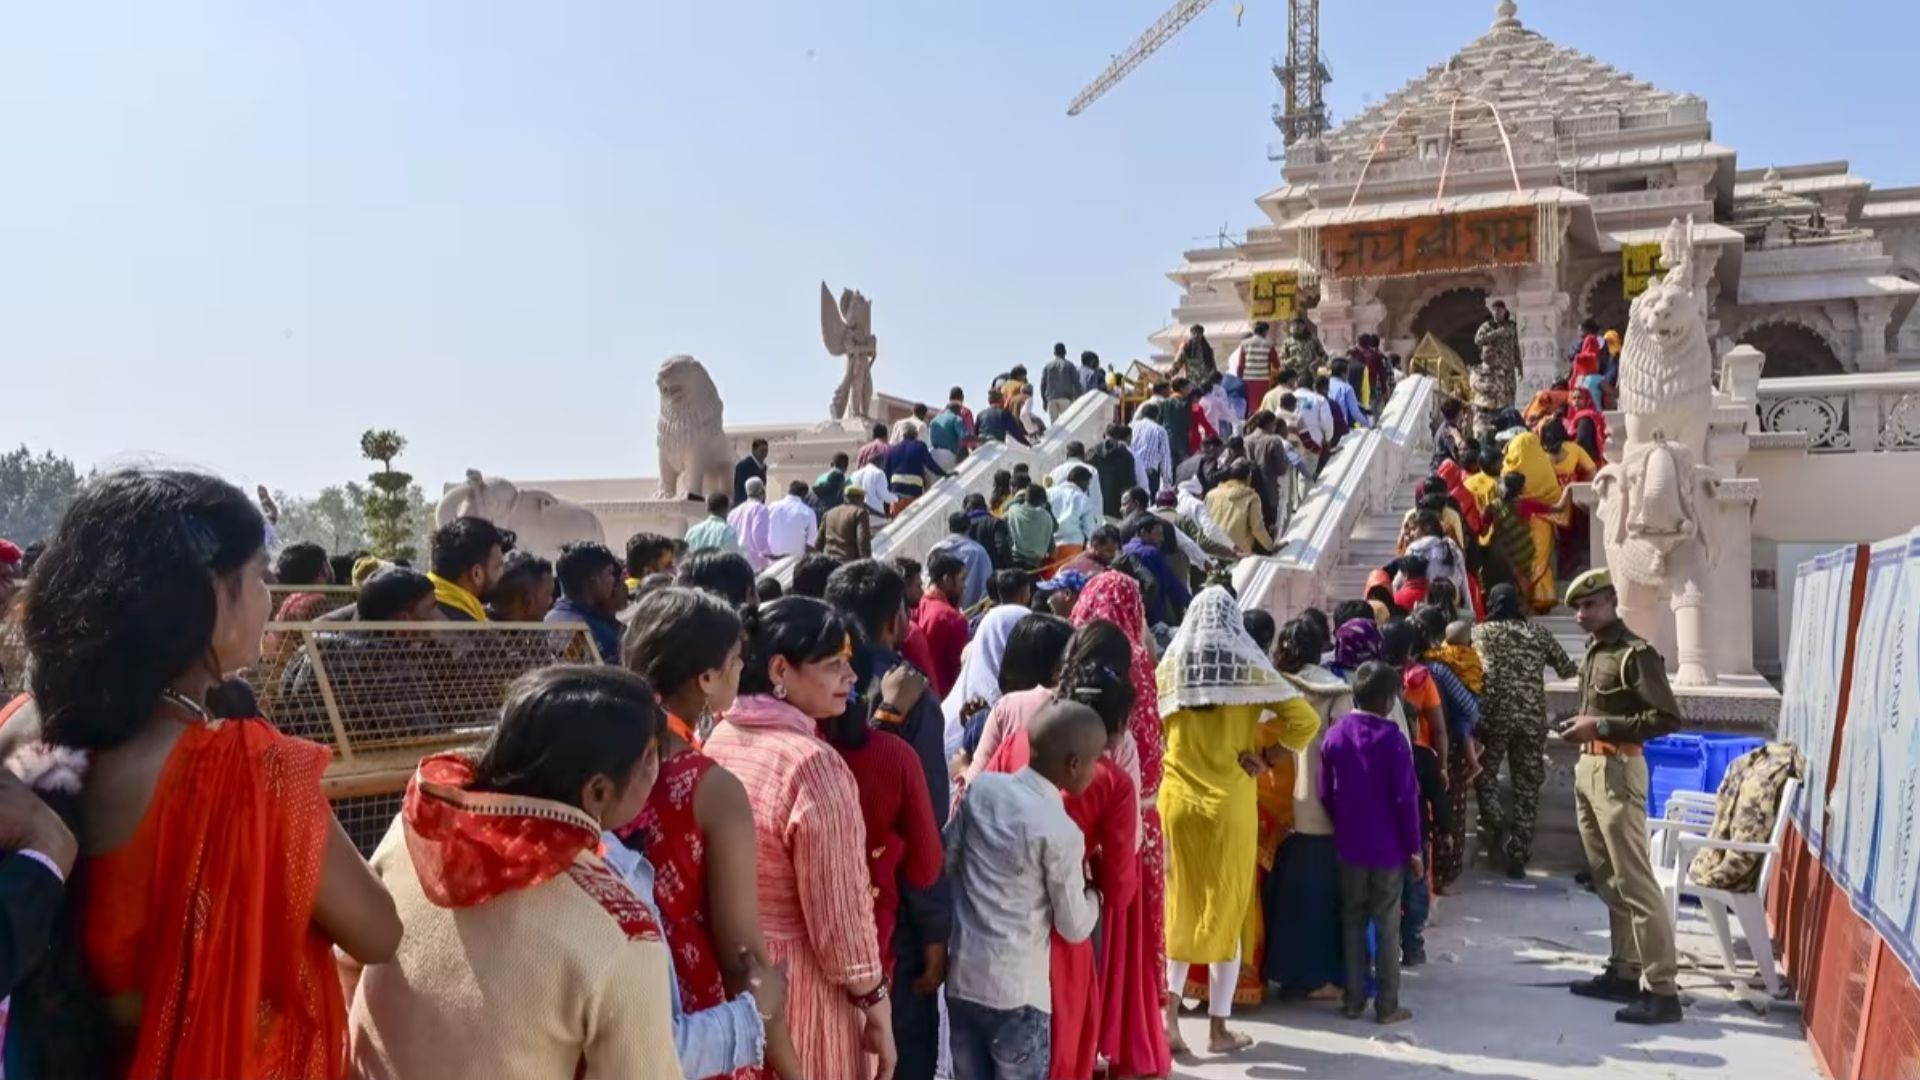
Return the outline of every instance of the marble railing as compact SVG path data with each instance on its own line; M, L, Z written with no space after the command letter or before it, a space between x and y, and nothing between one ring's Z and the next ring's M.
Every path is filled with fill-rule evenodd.
M1760 433L1767 435L1804 435L1809 452L1834 453L1920 450L1920 372L1886 372L1844 375L1761 379L1758 384Z
M1115 399L1106 393L1092 392L1081 397L1050 424L1046 435L1031 447L1012 443L989 443L970 455L952 474L929 487L929 491L873 535L872 552L875 558L909 557L924 562L928 552L948 534L947 517L961 508L967 494L991 492L994 472L1025 462L1036 479L1066 460L1066 445L1077 440L1090 448L1098 444L1113 419ZM763 574L789 586L795 558L777 560Z
M1423 467L1431 451L1430 415L1438 399L1436 383L1424 375L1402 379L1375 428L1347 437L1296 512L1275 556L1242 560L1235 569L1234 582L1243 610L1264 609L1282 623L1307 606L1326 605L1333 572L1345 556L1348 540L1362 516L1390 505L1395 488L1405 482L1415 462Z

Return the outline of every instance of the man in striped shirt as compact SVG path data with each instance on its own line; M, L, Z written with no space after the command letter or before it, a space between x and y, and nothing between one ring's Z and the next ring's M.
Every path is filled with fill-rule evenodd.
M1254 323L1252 335L1241 342L1230 368L1243 382L1249 409L1257 409L1271 385L1277 358L1277 349L1270 339L1270 324L1265 321Z

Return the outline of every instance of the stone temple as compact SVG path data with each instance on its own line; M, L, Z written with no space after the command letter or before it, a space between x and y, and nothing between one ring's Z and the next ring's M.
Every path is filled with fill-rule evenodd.
M1256 273L1293 271L1319 286L1312 314L1330 351L1344 350L1362 333L1379 334L1388 350L1406 355L1430 332L1465 357L1489 298L1505 299L1521 325L1526 390L1538 389L1558 374L1583 318L1623 330L1627 314L1622 248L1657 242L1670 220L1693 218L1696 259L1715 276L1708 328L1721 348L1749 343L1766 354L1768 378L1870 372L1920 365L1920 319L1911 317L1920 289L1920 188L1877 190L1842 162L1741 168L1735 148L1715 141L1706 100L1656 86L1527 28L1508 0L1487 32L1448 59L1326 134L1288 147L1282 184L1255 200L1268 222L1248 229L1243 244L1192 251L1170 276L1183 291L1171 324L1150 338L1163 359L1193 323L1229 348L1249 331L1248 290ZM1455 214L1462 223L1444 232L1412 223Z

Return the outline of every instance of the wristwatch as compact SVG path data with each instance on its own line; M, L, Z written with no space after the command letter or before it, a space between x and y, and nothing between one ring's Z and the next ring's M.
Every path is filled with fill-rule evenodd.
M847 993L847 998L852 1005L862 1011L869 1009L887 1000L889 995L887 982L882 978L874 988L863 994Z
M877 722L896 724L903 723L905 718L905 711L885 702L876 707L875 718Z

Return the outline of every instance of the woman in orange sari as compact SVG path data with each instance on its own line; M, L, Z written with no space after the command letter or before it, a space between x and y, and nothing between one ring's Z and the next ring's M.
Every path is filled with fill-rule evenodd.
M281 735L254 714L250 692L226 679L258 659L268 610L263 520L246 495L216 478L184 472L125 471L92 483L69 508L36 571L24 618L40 741L13 759L75 818L83 855L68 893L74 901L47 959L14 995L7 1066L11 1076L336 1077L344 1072L345 1014L332 948L372 964L391 958L401 936L394 906L331 814L319 783L330 754L318 745Z

